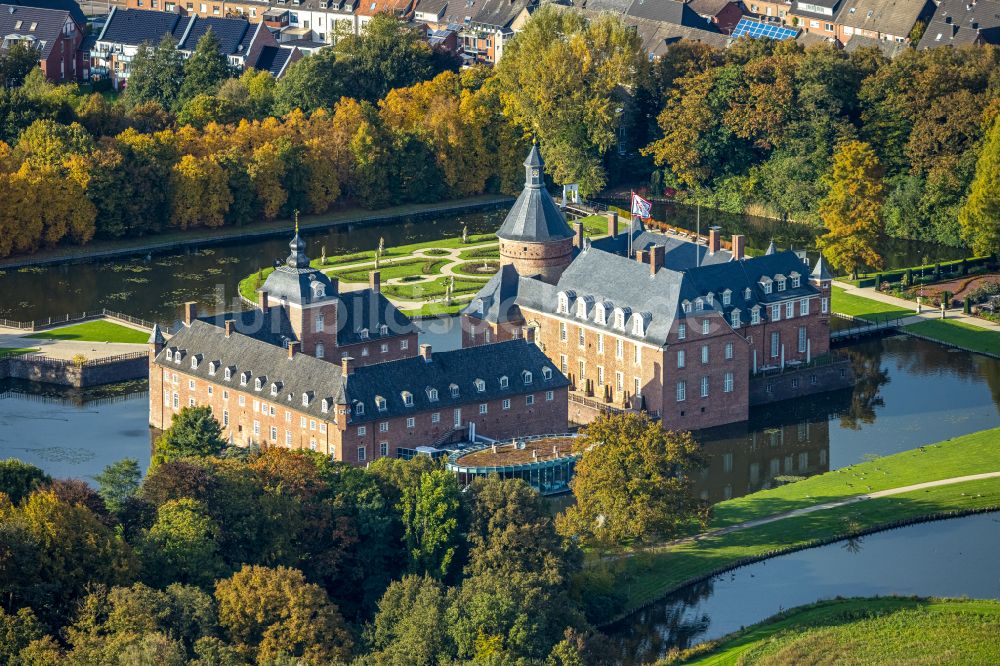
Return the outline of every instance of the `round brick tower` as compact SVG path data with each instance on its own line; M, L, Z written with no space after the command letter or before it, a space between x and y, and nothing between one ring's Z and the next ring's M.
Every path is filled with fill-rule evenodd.
M543 162L535 144L524 163L526 174L525 186L497 233L500 243L501 265L513 265L518 274L525 277L536 275L546 282L554 284L573 259L573 232L555 202L544 187Z

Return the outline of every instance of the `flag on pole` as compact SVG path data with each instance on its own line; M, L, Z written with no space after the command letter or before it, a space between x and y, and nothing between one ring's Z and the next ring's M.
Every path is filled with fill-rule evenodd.
M649 219L651 216L651 202L632 192L631 211L631 215L644 219Z

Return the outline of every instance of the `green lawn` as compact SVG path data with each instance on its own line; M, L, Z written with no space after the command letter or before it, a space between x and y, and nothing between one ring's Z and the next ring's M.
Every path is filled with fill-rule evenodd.
M983 329L961 321L944 319L946 320L928 320L903 327L903 332L910 332L929 337L945 343L950 343L970 350L996 354L1000 354L1000 332Z
M585 236L594 238L601 237L608 235L608 220L605 215L595 214L574 220L573 223L578 222L583 222Z
M832 286L832 300L831 307L834 312L866 319L881 319L914 314L915 310L902 308L848 293L840 287Z
M770 515L869 492L907 486L912 484L985 472L1000 471L1000 428L994 428L929 445L829 472L769 490L762 491L716 504L713 509L712 527L723 527Z
M483 278L490 278L498 270L499 264L497 259L480 259L466 262L456 265L453 269L454 272L464 275L468 275ZM485 264L490 268L489 272L482 272L482 268Z
M447 261L438 259L426 259L416 258L397 261L390 263L382 263L379 268L381 281L392 279L423 275L433 275L438 274ZM343 281L357 283L367 282L370 274L374 270L374 265L359 269L331 273Z
M421 282L412 284L394 285L382 285L382 291L387 297L413 301L440 297L446 294L449 277L441 277L431 281ZM475 293L484 285L484 281L478 281L455 279L453 295Z
M792 609L742 631L693 649L678 657L661 662L661 666L677 664L763 666L794 664L1000 664L1000 602L993 600L963 600L877 597L832 600Z
M1000 477L942 486L890 496L788 518L756 527L720 535L709 535L668 548L640 553L608 563L602 562L625 595L625 604L618 615L626 614L689 583L750 558L759 558L818 544L827 539L844 538L905 520L935 515L946 516L979 509L1000 510ZM612 618L593 618L598 621Z
M0 347L0 355L5 355L22 354L36 352L38 351L38 348L22 348Z
M142 344L147 342L149 337L148 333L105 320L95 320L33 334L27 337L41 339L87 341Z
M449 305L439 302L425 304L419 308L408 310L402 310L403 313L410 317L421 316L448 315L457 314L468 305L468 300L460 303L456 303Z
M462 259L499 258L499 244L497 243L490 246L470 249L462 251L459 256Z

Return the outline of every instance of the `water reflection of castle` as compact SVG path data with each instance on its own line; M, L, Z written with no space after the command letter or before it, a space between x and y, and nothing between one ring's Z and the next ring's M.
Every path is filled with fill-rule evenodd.
M766 410L749 421L702 431L696 434L710 460L695 487L702 499L715 503L779 485L778 477L805 477L829 471L830 421L834 415L842 414L850 408L852 396L851 388L802 401L792 407L787 403L781 403L778 409Z

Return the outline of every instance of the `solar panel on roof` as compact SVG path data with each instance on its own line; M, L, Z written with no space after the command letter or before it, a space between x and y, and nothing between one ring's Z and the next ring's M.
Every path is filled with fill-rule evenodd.
M760 38L765 37L770 39L779 40L794 39L797 35L799 31L774 23L767 23L745 18L741 18L732 32L732 38L738 38L745 35L754 38Z

